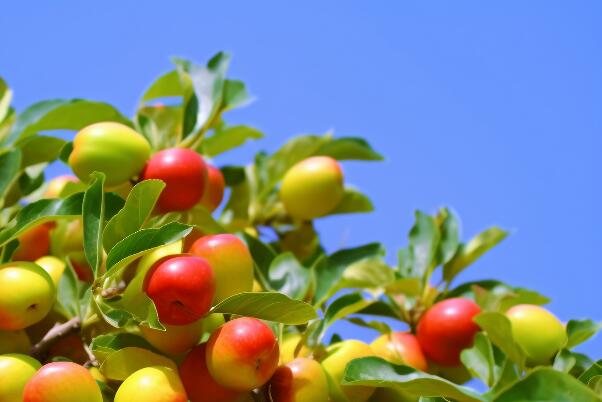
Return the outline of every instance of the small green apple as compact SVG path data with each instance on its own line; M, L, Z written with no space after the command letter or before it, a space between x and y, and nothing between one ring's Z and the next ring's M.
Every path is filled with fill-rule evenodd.
M523 304L514 306L507 311L506 314L512 325L512 331L515 341L519 344L526 354L530 364L537 365L549 364L552 357L567 343L567 336L565 328L562 324L552 313L540 306Z
M114 402L132 402L136 401L153 402L187 402L188 400L186 393L177 372L170 368L160 366L144 367L130 375L121 385L117 391Z
M311 354L311 350L306 347L305 345L301 346L296 356L295 352L301 340L301 334L297 333L285 334L285 336L281 343L280 350L280 364L286 364L294 360L298 357L307 357Z
M340 203L344 195L343 176L342 170L339 164L335 159L325 156L315 156L303 160L289 169L283 179L280 189L280 198L289 214L293 217L302 220L310 220L328 214Z
M28 262L11 262L0 266L0 330L16 330L25 328L43 319L50 311L56 296L56 288L49 274L37 264Z
M340 385L343 378L345 369L347 365L351 360L364 357L374 356L374 353L369 345L357 340L346 340L327 347L327 357L322 361L322 365L328 376L330 385L330 394L333 402L363 402L369 399L374 391L374 388L363 386Z
M39 362L32 357L22 354L6 354L0 356L0 401L5 402L23 402L23 391L26 384L41 366Z

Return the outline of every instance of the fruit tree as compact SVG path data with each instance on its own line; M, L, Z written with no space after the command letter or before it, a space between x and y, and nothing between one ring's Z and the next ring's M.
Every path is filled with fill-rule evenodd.
M294 137L273 153L260 152L246 165L216 166L216 157L263 135L255 128L227 123L227 111L247 104L250 98L243 82L226 77L230 56L220 52L205 65L174 58L174 69L156 79L142 95L134 117L128 118L109 104L81 99L41 101L18 113L10 106L12 92L3 80L0 85L0 402L54 402L87 401L208 402L263 401L286 402L420 402L601 401L602 392L602 363L573 350L596 333L601 324L585 318L562 322L545 306L550 300L537 292L491 279L458 284L458 275L508 235L501 227L491 227L465 241L460 237L458 216L447 207L430 214L418 210L405 247L397 251L395 264L378 242L331 252L325 250L313 223L325 216L369 212L374 208L368 196L350 185L343 171L346 160L377 161L383 157L362 138L309 135ZM333 333L333 325L341 320L373 330L373 341L367 342ZM73 174L45 180L45 168L52 162L67 164ZM63 132L74 133L66 141Z

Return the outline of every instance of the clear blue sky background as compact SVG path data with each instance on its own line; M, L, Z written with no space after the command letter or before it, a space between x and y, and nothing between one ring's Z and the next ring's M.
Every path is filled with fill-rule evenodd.
M369 215L329 218L319 224L330 248L357 245L379 239L392 254L404 244L416 208L431 212L441 205L450 205L461 215L465 239L493 223L514 230L511 237L462 276L463 280L498 277L514 285L534 288L553 298L551 309L563 319L587 316L602 320L602 289L600 187L602 135L602 1L533 1L294 2L264 1L200 2L196 1L10 2L4 5L0 14L0 73L15 90L15 104L20 110L38 100L57 97L82 97L111 102L130 115L141 92L154 77L170 68L169 57L176 54L202 62L222 48L235 54L230 75L245 80L258 102L230 115L230 122L253 124L264 131L268 138L217 160L218 164L249 159L259 149L273 150L292 134L321 133L334 128L339 135L364 136L387 157L385 163L348 163L344 166L348 180L371 195L378 211ZM602 358L602 336L581 349Z

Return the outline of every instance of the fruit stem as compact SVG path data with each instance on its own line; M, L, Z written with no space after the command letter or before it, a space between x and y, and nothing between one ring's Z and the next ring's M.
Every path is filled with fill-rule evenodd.
M70 334L80 328L81 321L80 321L79 317L74 317L68 321L60 324L58 323L53 326L38 343L32 346L29 354L33 357L39 360L43 358L50 347L60 339Z

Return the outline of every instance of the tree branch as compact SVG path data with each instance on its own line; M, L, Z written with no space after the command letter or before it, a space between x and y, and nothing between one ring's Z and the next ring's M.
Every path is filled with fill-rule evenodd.
M51 346L60 339L80 328L81 322L79 318L75 317L64 323L54 325L38 343L32 346L30 350L30 355L39 360L43 358Z

